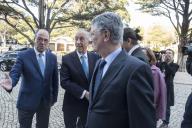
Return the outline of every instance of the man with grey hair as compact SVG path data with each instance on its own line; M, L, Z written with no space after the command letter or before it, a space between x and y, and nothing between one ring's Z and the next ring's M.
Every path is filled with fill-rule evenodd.
M123 25L121 20L119 16L114 13L110 12L106 12L95 17L92 22L91 31L91 38L96 50L102 57L97 63L95 67L92 79L90 86L90 93L89 108L87 122L87 128L155 128L156 126L155 111L153 103L154 99L153 92L153 81L151 71L149 66L143 62L128 55L121 47L123 40Z
M60 73L61 79L61 86L66 90L65 93L63 104L64 121L65 125L66 128L84 128L86 123L88 107L89 91L89 86L93 71L96 62L99 58L99 56L93 53L87 51L87 47L90 40L89 32L83 29L79 29L75 36L75 41L76 51L75 51L64 56L63 56L62 60L62 64Z

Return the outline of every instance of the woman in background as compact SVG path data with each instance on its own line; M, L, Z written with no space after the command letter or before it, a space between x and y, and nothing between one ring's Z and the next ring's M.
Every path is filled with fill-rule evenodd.
M155 56L152 50L148 48L143 48L143 52L145 53L148 58L149 63L151 68L154 81L154 101L156 112L156 118L158 122L159 119L164 120L166 116L166 106L167 100L166 102L167 96L166 98L167 94L166 86L165 82L164 77L160 70L156 65L156 63L157 61Z

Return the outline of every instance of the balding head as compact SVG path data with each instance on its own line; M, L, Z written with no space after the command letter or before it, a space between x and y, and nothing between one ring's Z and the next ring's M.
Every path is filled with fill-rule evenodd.
M35 48L36 48L38 52L43 52L47 49L49 41L49 32L47 30L43 29L40 29L36 32L35 37Z
M87 48L90 40L89 32L84 29L79 29L76 34L75 37L75 43L76 49L78 52L83 54L87 52Z

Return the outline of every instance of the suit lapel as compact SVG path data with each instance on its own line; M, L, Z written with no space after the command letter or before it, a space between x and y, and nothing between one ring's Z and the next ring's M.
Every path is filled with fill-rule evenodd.
M140 47L137 48L133 51L131 55L134 56L140 49Z
M75 67L77 66L77 69L81 76L88 81L85 74L82 65L77 54L76 51L72 55L73 56L73 61L74 61ZM78 64L76 65L76 64Z
M51 63L50 59L50 55L49 52L46 52L45 65L45 66L44 79L47 75L49 70L49 68L51 65L50 61Z
M31 58L31 59L34 65L41 76L43 79L43 76L40 69L37 59L36 54L34 50L35 49L31 49L31 55L32 53Z
M86 53L88 54L88 59L89 73L89 79L88 79L90 82L94 68L94 60L91 55L90 53Z
M98 64L99 66L100 59L96 62L95 66L92 77L90 84L90 90L89 88L91 96L91 101L93 101L93 92L95 81L96 74L98 69Z
M123 61L124 60L127 58L126 52L124 51L122 51L115 59L111 64L108 69L101 82L96 95L94 99L93 100L93 104L98 100L102 93L104 93L104 92L110 84L111 80L112 82L114 78L115 80L115 78L123 67L124 66Z

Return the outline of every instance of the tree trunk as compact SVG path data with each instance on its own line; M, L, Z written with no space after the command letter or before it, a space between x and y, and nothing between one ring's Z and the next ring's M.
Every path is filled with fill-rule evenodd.
M184 72L185 72L186 68L185 70L185 63L184 59L185 61L183 54L184 53L178 52L178 58L177 63L179 66L179 71ZM179 47L178 48L179 50Z
M39 27L40 29L45 28L45 16L44 5L44 3L45 5L44 0L39 0Z
M181 37L183 36L179 37L178 53L177 63L179 66L179 71L184 72L186 71L186 67L185 69L186 65L185 67L186 62L186 58L184 56L182 51L182 47L185 46L186 42L187 44L187 40L186 36Z
M1 41L3 42L2 45L4 47L6 47L6 36L4 32L2 32L1 35Z

